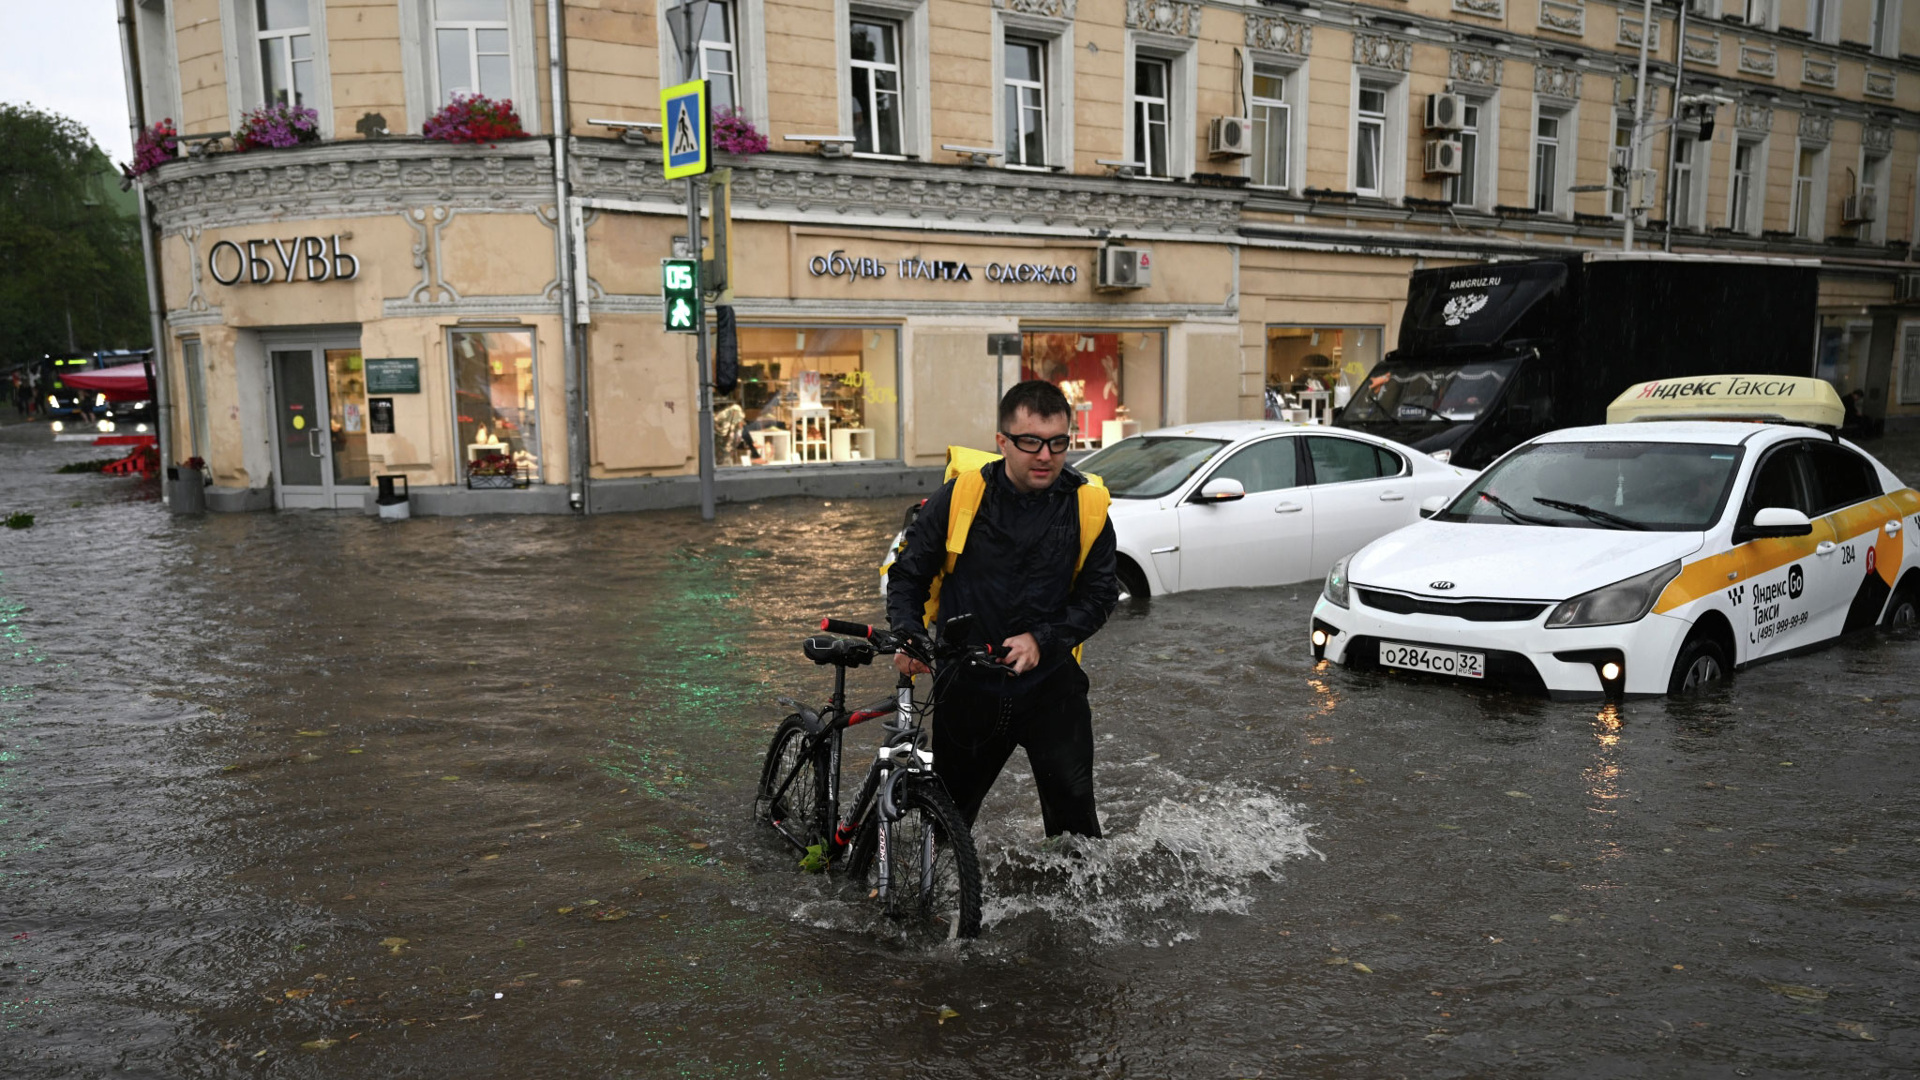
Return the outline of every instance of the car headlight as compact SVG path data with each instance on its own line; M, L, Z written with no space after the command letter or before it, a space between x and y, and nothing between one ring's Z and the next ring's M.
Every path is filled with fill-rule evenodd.
M1347 576L1348 566L1352 556L1348 555L1337 560L1327 576L1323 590L1323 594L1328 601L1342 608L1349 608L1349 584Z
M1566 600L1555 608L1546 621L1546 628L1563 628L1614 625L1636 622L1647 615L1664 589L1681 571L1681 563L1677 560L1650 571Z

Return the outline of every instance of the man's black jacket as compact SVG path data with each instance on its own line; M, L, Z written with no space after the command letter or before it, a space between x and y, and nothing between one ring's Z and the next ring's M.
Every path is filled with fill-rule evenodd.
M1032 633L1042 654L1037 667L1015 678L975 673L979 689L1005 697L1027 693L1071 658L1071 650L1099 630L1117 604L1116 543L1111 522L1105 524L1076 580L1075 570L1080 544L1078 489L1088 481L1068 467L1048 489L1023 495L1005 475L1004 462L995 461L981 469L988 483L956 567L942 582L937 622L962 614L974 614L978 640L995 644L1022 633ZM947 529L954 485L951 481L927 501L908 533L906 546L889 571L887 601L890 626L897 632L923 633L922 620L932 580L945 565Z

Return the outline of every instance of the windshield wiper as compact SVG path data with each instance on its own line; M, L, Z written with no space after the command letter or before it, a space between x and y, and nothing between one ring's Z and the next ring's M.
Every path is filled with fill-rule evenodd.
M1478 497L1493 504L1502 514L1515 523L1559 527L1559 523L1546 519L1537 518L1521 513L1504 500L1490 492L1482 491Z
M1533 501L1550 508L1576 514L1596 523L1608 525L1620 529L1646 531L1646 525L1618 515L1582 504L1550 498L1533 497Z
M1400 409L1410 407L1421 410L1433 418L1449 424L1455 423L1454 419L1430 406L1415 402L1404 402L1396 407L1396 412Z

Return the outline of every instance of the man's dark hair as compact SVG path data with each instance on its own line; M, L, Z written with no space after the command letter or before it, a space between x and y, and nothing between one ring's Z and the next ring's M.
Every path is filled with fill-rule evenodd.
M1063 392L1055 385L1044 380L1027 380L1019 383L1007 391L999 403L998 422L1003 431L1010 424L1020 409L1025 409L1037 418L1065 415L1071 417L1072 409Z

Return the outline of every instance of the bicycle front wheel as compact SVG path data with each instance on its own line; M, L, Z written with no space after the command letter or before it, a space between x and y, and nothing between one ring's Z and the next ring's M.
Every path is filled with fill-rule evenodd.
M825 845L831 827L824 762L826 755L825 743L809 746L806 726L798 716L790 716L778 727L767 754L756 799L756 819L767 822L804 853L811 845Z
M896 787L895 798L903 816L892 824L870 819L857 835L848 862L848 873L870 893L881 899L889 916L902 922L911 934L950 939L978 937L982 919L983 885L976 851L970 830L946 790L937 780L911 780Z

